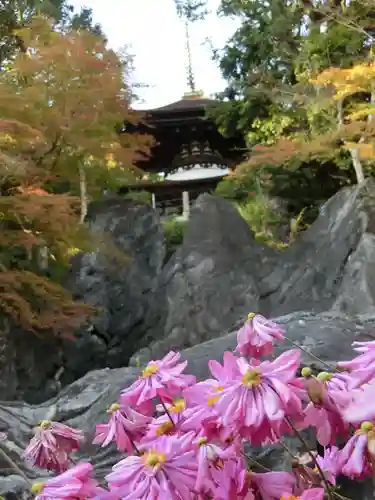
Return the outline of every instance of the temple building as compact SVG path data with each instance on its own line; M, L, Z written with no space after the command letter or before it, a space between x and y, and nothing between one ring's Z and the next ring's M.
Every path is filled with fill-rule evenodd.
M188 30L186 25L186 42L188 58L188 83L190 91L180 100L162 107L146 110L143 123L136 127L132 127L132 131L151 135L155 137L155 145L152 149L150 158L139 162L137 166L145 172L159 175L161 180L157 182L150 182L146 179L133 186L128 185L121 188L120 193L143 190L151 193L153 206L159 209L163 215L178 213L187 218L189 214L190 205L201 193L213 191L221 180L239 163L245 158L246 148L242 137L226 138L219 132L215 123L207 118L206 113L207 108L216 104L215 100L204 97L203 92L196 91L192 68Z

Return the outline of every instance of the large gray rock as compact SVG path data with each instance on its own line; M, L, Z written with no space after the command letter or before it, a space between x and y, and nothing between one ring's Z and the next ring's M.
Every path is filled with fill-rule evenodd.
M58 390L54 374L63 372L60 381L64 386L93 369L118 367L163 356L170 348L183 349L220 336L232 330L253 310L274 317L296 311L334 311L352 314L375 314L374 246L375 230L375 186L371 181L363 185L345 188L322 207L320 216L289 250L282 252L273 251L256 242L247 225L230 202L216 196L201 195L193 208L183 243L166 264L163 233L158 217L151 207L118 198L91 205L88 221L91 230L102 242L97 251L79 256L74 264L68 283L76 297L101 308L89 327L78 332L76 342L55 343L24 341L24 334L13 333L6 342L3 338L0 343L0 397L4 399L25 398L33 402L45 400ZM47 353L41 362L40 353Z
M323 311L329 310L334 303L342 281L348 259L355 250L366 228L364 224L365 212L363 196L367 189L356 186L341 190L321 208L320 216L289 250L280 255L277 263L272 272L261 282L262 301L263 311L267 314L274 316L300 310Z
M100 478L107 473L120 456L112 447L102 449L90 444L95 424L106 421L106 408L117 400L121 390L135 379L139 372L137 368L121 368L94 371L63 389L58 396L38 406L33 406L20 402L0 403L0 430L8 432L8 440L0 444L1 449L7 453L28 477L32 480L43 475L42 471L30 469L22 460L21 455L31 435L32 428L45 418L51 418L82 429L87 434L88 442L83 448L79 456L83 458L90 458ZM350 358L352 354L350 345L353 340L370 340L374 338L375 326L375 318L361 317L354 319L341 314L329 314L295 313L278 319L279 323L283 324L290 339L302 347L303 364L319 366L319 362L306 353L310 352L328 363ZM223 352L235 348L237 334L233 333L194 347L183 352L183 357L189 361L188 371L201 379L208 375L207 362L211 359L222 360ZM0 455L0 493L10 500L14 498L20 499L26 486L16 472L12 471ZM282 447L267 447L261 450L252 450L252 456L275 469L290 468L289 456ZM303 451L299 442L289 439L288 444L291 449L299 453ZM352 498L368 499L364 493L357 490L358 496ZM278 351L294 346L287 341ZM18 496L13 496L7 493L12 492Z
M255 242L253 234L234 206L224 199L206 194L199 197L192 211L183 242L164 268L159 278L154 301L145 322L145 332L143 340L145 347L153 342L154 348L153 355L158 356L170 348L185 348L224 334L232 328L239 319L247 315L249 311L259 311L259 292L257 279L262 267L266 268L267 250ZM136 356L141 359L145 356L140 352Z
M355 251L349 257L343 275L343 279L335 302L332 309L344 312L348 314L369 313L375 314L375 234L364 233L361 238Z
M164 262L165 251L163 231L158 216L151 206L119 198L115 198L90 205L88 217L88 226L93 235L97 237L98 249L91 253L86 253L78 257L69 278L68 287L74 291L75 297L98 308L98 313L88 328L79 331L75 342L66 342L64 346L65 357L63 383L70 382L82 376L92 369L124 366L136 348L139 341L138 327L142 323Z
M137 328L142 322L163 265L165 252L163 231L156 213L151 207L119 198L91 204L89 211L88 225L94 237L94 250L74 258L71 272L66 284L77 298L98 308L98 313L92 320L90 326L75 333L76 340L62 342L52 338L38 338L30 333L1 324L0 347L0 398L4 400L22 399L34 403L45 401L57 393L62 386L82 376L93 369L124 366L137 348L139 339Z
M2 400L25 399L34 403L42 402L56 394L61 387L58 379L59 368L63 363L63 356L60 342L52 336L37 337L32 333L3 324L0 336L0 396Z
M252 235L229 202L207 195L200 197L193 212L183 244L162 272L158 287L160 292L153 307L145 336L145 348L136 353L131 360L132 364L162 355L170 348L184 348L225 333L238 321L244 318L248 312L256 311L272 317L296 311L313 311L317 312L333 310L355 314L375 312L375 287L373 277L375 273L375 248L374 244L375 214L374 184L370 181L364 185L345 188L338 193L321 208L320 216L292 247L283 252L274 252L255 242Z

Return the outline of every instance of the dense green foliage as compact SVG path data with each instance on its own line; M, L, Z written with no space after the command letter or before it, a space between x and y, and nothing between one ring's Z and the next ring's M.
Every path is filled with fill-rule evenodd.
M131 191L125 194L124 197L126 199L132 200L136 202L147 204L151 204L152 200L152 194L147 191L142 190L138 191Z
M178 246L182 244L185 232L187 225L187 221L176 218L165 219L162 223L163 225L164 235L167 253L166 257L169 258L173 252L177 249Z
M214 56L228 85L218 97L221 102L208 112L214 118L222 133L228 136L240 132L246 140L251 157L255 156L259 145L269 148L258 162L251 162L219 186L218 193L241 201L260 184L270 194L287 199L292 213L298 214L302 208L307 207L306 215L316 213L316 207L343 186L354 181L351 155L342 149L339 136L333 136L330 142L319 147L322 137L336 132L338 127L337 108L330 89L312 84L313 79L327 68L348 68L366 61L372 61L372 29L375 12L375 0L353 0L349 3L338 0L324 0L318 3L307 0L248 0L221 0L220 15L240 20L239 27L222 50L217 50ZM299 145L292 151L288 149L290 139L299 139ZM263 174L272 174L271 182L264 186L262 179ZM354 103L352 99L346 103L347 107ZM362 102L365 95L357 96Z
M139 116L130 108L131 94L124 78L128 69L125 62L114 52L108 48L104 38L86 29L75 30L39 14L10 34L23 44L7 54L7 61L0 71L0 273L0 328L4 319L38 335L51 333L71 336L75 328L93 312L93 308L75 302L70 293L61 286L62 277L69 266L72 256L82 251L100 246L117 261L124 256L106 235L89 235L83 224L89 202L102 194L103 190L138 175L134 164L140 153L149 151L147 136L118 134L118 127L125 120L136 124ZM91 24L86 10L81 20L70 18L82 26L83 21Z
M34 15L45 15L54 20L59 29L68 30L86 29L95 34L102 34L101 27L93 22L91 9L85 7L79 11L75 11L73 6L66 0L8 0L2 3L0 10L0 69L4 67L18 50L25 51L26 47L25 42L17 31L28 25Z
M283 220L282 214L278 211L277 207L273 206L271 200L266 196L262 194L254 194L253 196L249 196L247 200L244 202L236 204L240 215L247 223L253 232L256 239L261 242L280 249L287 245L287 242L280 241L278 233L281 226L289 221Z

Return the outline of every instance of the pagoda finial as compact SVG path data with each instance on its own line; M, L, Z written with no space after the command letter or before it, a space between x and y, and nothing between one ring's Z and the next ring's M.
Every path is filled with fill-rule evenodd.
M191 94L195 94L196 92L195 81L192 64L192 59L190 41L189 25L189 21L187 18L185 21L185 33L186 41L187 63L187 81L189 90Z

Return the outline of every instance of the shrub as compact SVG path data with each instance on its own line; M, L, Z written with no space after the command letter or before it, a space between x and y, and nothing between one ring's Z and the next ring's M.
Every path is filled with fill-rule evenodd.
M282 248L287 245L279 240L277 236L278 230L285 221L280 213L277 212L268 197L260 194L255 194L251 197L248 197L246 201L235 204L241 216L247 223L253 232L257 240L270 246L278 248Z
M151 204L152 202L152 194L146 191L142 190L140 191L130 191L124 195L124 198L127 199L132 200L136 202L147 204Z
M173 249L181 244L182 244L185 231L187 225L187 221L175 218L167 219L163 222L164 235L166 243L168 249Z

